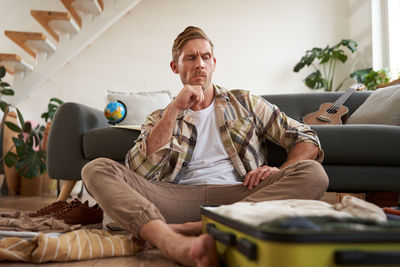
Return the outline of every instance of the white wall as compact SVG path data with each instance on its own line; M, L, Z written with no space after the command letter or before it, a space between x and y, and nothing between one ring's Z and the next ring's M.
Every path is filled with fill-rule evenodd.
M40 119L40 114L45 111L48 101L52 97L57 97L65 101L76 101L100 109L105 108L104 94L107 89L141 91L170 90L174 96L179 92L181 85L178 76L172 73L169 67L172 43L177 34L189 25L201 26L213 41L217 60L217 67L214 76L215 83L230 88L241 88L250 90L256 94L307 92L311 91L302 82L309 71L305 70L295 74L292 70L308 48L332 45L345 38L354 38L364 30L363 26L356 27L352 24L368 25L370 18L369 1L351 0L304 0L300 1L284 0L255 0L251 1L237 0L204 1L172 0L143 0L132 11L115 24L91 45L43 84L37 90L18 105L26 118ZM369 65L370 35L367 28L365 44L361 48L366 55L366 61L360 65ZM367 3L367 8L361 10L364 21L354 20L358 5L364 6L361 2ZM0 49L4 46L2 36Z

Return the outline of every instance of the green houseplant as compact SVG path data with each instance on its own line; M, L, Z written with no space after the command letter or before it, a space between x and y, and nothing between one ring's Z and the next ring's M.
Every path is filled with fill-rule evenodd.
M0 102L0 106L4 113L2 121L2 128L5 124L12 132L18 133L12 139L14 145L3 155L3 159L7 167L15 166L16 169L21 176L30 179L41 175L46 169L46 154L40 147L41 141L43 137L44 126L38 125L33 128L30 122L26 123L21 113L18 108L2 100ZM0 93L3 95L13 95L14 93L9 84L2 81L1 80L5 75L5 67L0 67ZM16 109L19 125L13 122L4 120L11 106ZM11 150L15 148L15 152Z
M49 101L48 108L47 112L42 113L41 116L45 121L47 124L47 122L51 122L58 108L62 103L63 105L63 101L57 98L51 98Z
M5 133L7 135L10 131L9 129L4 127L5 122L9 109L9 104L3 100L3 96L10 96L14 95L14 91L8 83L2 80L6 74L6 69L4 66L0 66L0 107L3 112L3 116L1 122L0 128L2 141L2 155L6 150L7 152L11 146L11 150L13 146L11 143L11 141L4 138ZM17 190L17 181L11 177L15 174L15 170L4 167L3 156L0 161L0 174L4 174L6 182L7 187L7 191L3 191L11 195L15 194ZM2 192L4 188L6 187L2 187Z
M6 112L6 110L8 103L4 101L1 99L3 95L6 96L10 96L14 95L14 92L10 85L6 82L2 81L2 80L6 74L6 70L4 66L0 66L0 107L3 112Z
M16 149L16 152L9 151L4 157L5 164L9 167L15 166L20 176L30 179L39 176L45 172L46 168L46 155L45 151L41 149L41 141L43 138L43 134L45 127L42 125L38 125L33 128L30 122L25 122L20 110L16 109L21 127L12 122L8 121L5 122L8 128L17 133L18 133L18 136L12 138L14 144Z
M378 70L376 71L371 68L365 68L367 69L362 69L354 71L350 76L352 78L356 81L365 85L368 90L375 90L377 89L379 85L387 84L390 80L389 75L389 69L384 69Z
M348 57L343 49L346 48L352 53L356 52L358 45L354 40L344 39L335 45L329 48L329 45L322 49L322 48L315 47L310 50L307 50L305 55L301 59L295 66L293 69L294 72L298 72L305 67L313 66L314 71L304 79L306 86L312 89L317 89L324 88L325 91L335 91L339 90L342 86L346 78L334 88L333 82L338 61L344 63L347 61ZM318 61L318 65L313 61ZM319 69L322 68L322 71Z

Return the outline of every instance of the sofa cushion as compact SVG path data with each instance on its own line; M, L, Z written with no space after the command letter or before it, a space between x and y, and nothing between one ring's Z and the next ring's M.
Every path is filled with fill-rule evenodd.
M140 125L144 123L147 116L152 112L157 109L164 108L170 103L172 99L170 93L167 91L141 92L121 92L108 90L106 94L106 103L120 101L125 104L127 110L127 114L125 119L117 125Z
M400 85L396 85L390 87L379 89L373 92L367 99L350 117L347 122L349 124L375 124L396 125L400 126Z
M325 152L325 156L323 164L338 165L373 165L400 166L400 149L396 149L400 147L400 127L385 125L380 125L366 124L364 125L310 125L316 131L320 140L322 148Z

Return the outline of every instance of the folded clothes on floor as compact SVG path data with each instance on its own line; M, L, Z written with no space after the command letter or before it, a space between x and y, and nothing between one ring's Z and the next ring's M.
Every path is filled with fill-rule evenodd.
M22 261L35 263L54 262L61 262L93 259L109 257L128 256L134 255L143 248L131 241L130 236L116 235L112 235L106 231L91 229L80 229L54 237L41 233L35 237L31 242L20 238L14 237L3 238L0 242L0 260Z
M45 232L43 233L52 232L60 232L62 233L72 231L81 227L81 225L69 225L62 221L56 219L52 217L30 217L27 212L21 211L13 211L9 212L0 212L0 230L5 231L24 231Z
M0 231L0 240L4 239L2 238L15 237L27 240L32 240L42 232L24 231ZM46 233L47 236L52 237L56 237L60 235L62 233L49 232L51 233Z

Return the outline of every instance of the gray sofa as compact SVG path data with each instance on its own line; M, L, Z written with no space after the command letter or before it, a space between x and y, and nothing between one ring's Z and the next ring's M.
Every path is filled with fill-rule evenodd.
M341 192L359 192L400 191L400 127L395 126L362 124L364 125L315 125L311 127L318 133L325 155L323 165L329 175L330 183L328 191ZM49 176L54 179L81 180L81 169L88 162L99 157L106 157L123 163L126 153L134 144L140 132L127 129L113 128L107 123L101 110L97 110L78 103L64 103L57 111L53 120L48 143L48 155L47 159ZM318 110L320 104L326 102L335 102L341 94L336 91L331 93L316 93L268 95L263 96L266 100L276 105L289 116L300 121L306 114ZM268 156L270 165L279 166L285 159L286 153L283 149L271 143L268 147ZM371 92L355 92L345 104L349 109L350 115L363 103Z

